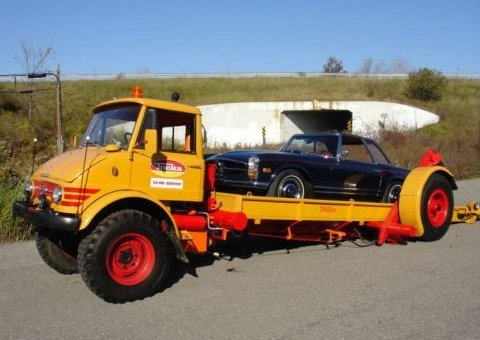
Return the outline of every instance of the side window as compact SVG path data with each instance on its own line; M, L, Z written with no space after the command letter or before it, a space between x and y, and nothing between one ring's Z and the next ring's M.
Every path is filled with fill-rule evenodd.
M302 150L300 151L308 153L313 153L315 150L315 141L312 139L309 138L304 140L304 144L302 146Z
M158 123L159 141L159 151L181 152L194 153L195 151L195 140L193 133L195 130L195 116L193 115L170 111L160 111L157 119Z
M373 159L368 151L366 146L361 139L352 137L348 137L343 139L342 149L348 151L347 160L369 163L373 163Z
M295 138L291 140L290 140L288 144L284 147L283 151L288 152L301 152L303 148L303 144L304 142L303 138Z
M315 144L315 153L319 154L323 154L326 152L330 154L331 154L325 142L321 141L322 140L317 140Z
M367 146L370 152L373 156L375 160L376 163L383 164L388 164L390 163L388 159L379 147L371 141L367 141Z
M158 151L180 152L195 153L195 140L193 133L195 130L195 117L194 115L173 111L149 108L146 115L142 128L137 141L136 148L144 149L145 129L156 129L158 136Z

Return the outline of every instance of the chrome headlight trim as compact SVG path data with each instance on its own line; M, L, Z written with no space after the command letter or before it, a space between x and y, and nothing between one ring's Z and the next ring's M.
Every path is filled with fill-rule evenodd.
M258 178L259 171L258 170L260 159L255 155L248 157L247 166L247 173L248 177L252 180L257 180Z
M25 183L25 187L23 195L25 197L23 197L25 202L30 202L33 197L34 186L33 182L29 180Z

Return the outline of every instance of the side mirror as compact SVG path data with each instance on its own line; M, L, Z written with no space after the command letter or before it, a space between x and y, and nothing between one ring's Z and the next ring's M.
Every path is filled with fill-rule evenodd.
M339 155L339 158L344 160L345 159L347 158L349 151L347 150L342 150Z
M202 124L202 146L205 147L207 143L207 133L206 129Z
M81 142L83 138L83 135L79 134L80 135L75 135L73 139L73 143L72 147L75 148L79 147L80 145L81 147Z
M158 146L158 139L157 130L155 129L146 129L145 132L145 149L149 154L153 154L157 152Z

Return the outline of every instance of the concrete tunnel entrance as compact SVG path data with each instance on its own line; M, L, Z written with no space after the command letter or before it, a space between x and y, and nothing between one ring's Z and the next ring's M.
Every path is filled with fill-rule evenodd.
M203 114L203 123L209 133L208 146L213 147L224 144L230 147L241 145L278 144L283 143L294 134L305 132L334 130L341 131L350 131L360 134L373 134L380 131L379 121L385 121L386 126L400 126L410 129L415 129L432 124L438 123L439 117L433 113L411 106L396 103L372 101L321 101L311 100L309 101L268 102L249 102L216 104L199 106Z
M287 110L282 112L287 121L291 124L295 125L301 132L306 133L329 131L343 131L352 132L352 112L347 110L334 110L322 109L320 110Z

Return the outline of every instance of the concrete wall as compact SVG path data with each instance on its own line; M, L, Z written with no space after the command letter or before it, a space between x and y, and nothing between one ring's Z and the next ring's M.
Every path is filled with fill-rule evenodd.
M231 146L239 144L243 147L254 146L264 143L283 143L291 134L305 132L305 126L313 126L320 129L325 123L315 123L322 118L322 113L327 109L331 115L331 110L349 111L352 115L352 133L374 136L381 128L417 129L424 126L437 123L439 119L438 115L414 107L396 103L369 101L293 101L289 102L252 102L219 104L199 106L203 114L203 124L207 130L208 138L207 144L212 147L224 145ZM292 111L311 111L313 121L300 124L291 118ZM309 119L303 112L302 119Z

